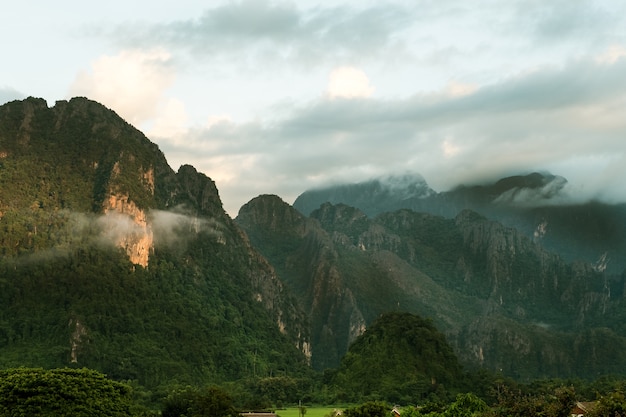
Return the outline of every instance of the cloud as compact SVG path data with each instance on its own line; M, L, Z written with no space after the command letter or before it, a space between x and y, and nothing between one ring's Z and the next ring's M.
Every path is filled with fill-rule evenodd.
M556 176L540 187L515 187L506 191L498 196L493 202L497 204L510 204L519 207L523 207L544 206L548 204L558 204L571 201L571 197L567 196L568 191L567 186L567 180L561 176Z
M613 64L617 61L626 57L626 48L622 45L617 44L613 44L607 48L604 52L596 57L596 62L603 64Z
M174 73L170 63L171 55L161 48L147 51L131 50L122 51L116 55L104 55L92 62L90 71L81 71L76 77L70 88L70 96L85 96L100 102L114 110L132 124L137 125L157 117L163 105L170 106L174 104L165 102L164 93L174 81Z
M448 85L439 91L415 95L402 99L355 98L350 100L329 100L322 98L294 108L286 117L277 120L242 123L223 121L208 127L188 131L184 140L176 143L160 142L166 153L194 154L192 164L215 179L227 210L232 214L248 200L262 193L277 193L289 202L306 189L334 182L358 181L392 172L408 171L421 173L434 189L443 190L462 183L470 184L533 171L548 170L567 177L573 190L580 191L578 198L599 198L626 201L626 192L619 183L625 172L623 136L626 126L622 111L626 98L626 59L619 59L612 63L599 63L591 56L560 67L546 67L529 71L480 87L474 87L461 94L451 94ZM581 159L593 157L593 163L581 164Z
M184 131L189 119L187 113L184 103L180 100L173 98L165 100L161 100L162 104L157 110L156 114L153 114L154 122L152 126L148 129L146 133L149 136L164 137L179 137Z
M182 207L177 207L173 211L149 210L147 226L154 238L154 246L160 246L184 248L189 240L201 234L205 234L216 237L221 235L219 223L212 219L200 217L185 213ZM142 236L146 234L144 226L137 224L129 215L113 212L105 215L98 215L95 221L97 227L95 231L91 230L91 238L99 244L110 245L116 245L121 241L130 236ZM85 233L90 229L84 229ZM80 220L82 217L77 215Z
M151 47L164 44L172 50L185 51L194 59L216 60L223 56L236 56L239 63L270 65L271 63L298 62L307 65L326 60L331 56L357 59L361 53L376 55L396 45L393 35L411 23L404 8L394 3L359 9L345 6L339 6L326 8L316 7L305 9L297 7L295 3L245 0L224 3L208 9L196 19L174 21L166 24L149 24L118 27L114 32L109 34L125 47Z
M327 95L331 98L346 98L367 97L371 96L374 90L366 74L361 70L357 68L347 66L343 66L334 69L330 74L327 90Z
M63 225L62 231L57 234L62 237L62 243L48 249L18 257L17 261L21 263L33 263L48 262L56 258L70 257L76 248L97 247L118 247L120 242L124 241L133 236L144 236L147 232L153 236L155 246L179 249L184 249L190 240L202 234L220 240L222 233L222 225L212 218L200 217L187 213L183 207L176 207L172 211L150 210L148 214L148 229L135 222L130 216L116 212L110 212L105 215L93 213L72 212L68 210L60 210L54 214L58 217L56 223Z
M202 233L217 237L221 236L220 224L213 219L206 218L185 214L182 208L178 208L173 211L151 210L149 216L151 229L154 233L155 245L164 245L168 247L184 247L187 242L192 236L196 236Z
M6 87L0 87L0 105L1 105L10 101L22 99L26 96L25 95L14 89L10 87L4 86Z
M595 37L607 27L618 23L620 19L618 9L624 10L623 6L619 6L614 2L603 5L599 2L588 0L579 1L575 3L565 0L558 0L547 2L539 0L518 2L519 13L517 17L521 23L531 30L537 38L543 42L549 41L558 42L573 38Z

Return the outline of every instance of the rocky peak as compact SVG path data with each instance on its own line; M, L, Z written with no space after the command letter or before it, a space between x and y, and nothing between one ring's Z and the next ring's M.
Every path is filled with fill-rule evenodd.
M357 207L369 216L373 216L383 211L392 211L397 209L407 202L425 199L436 194L428 185L422 176L416 174L406 174L402 175L392 175L358 183L337 185L319 189L306 191L296 198L293 206L301 212L308 215L325 203L338 204L342 203L350 206Z
M302 236L306 231L306 220L304 216L276 195L262 195L253 199L242 207L237 216L236 220L239 224L256 225L259 227L276 232L283 230L288 230Z
M346 233L351 235L357 230L361 230L367 227L368 223L368 217L362 210L343 204L338 204L334 205L330 203L324 203L320 208L311 213L311 218L317 219L324 228L329 228L326 226L330 226L336 230L346 232L351 231L352 233Z
M176 204L188 205L198 209L200 213L217 217L225 217L226 215L222 205L218 190L213 180L202 173L199 173L192 165L182 165L179 169L176 175L177 182L180 186L179 193L175 198Z

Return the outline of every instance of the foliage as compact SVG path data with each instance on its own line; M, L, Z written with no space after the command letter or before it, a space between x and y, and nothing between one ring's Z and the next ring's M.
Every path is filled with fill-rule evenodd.
M541 391L531 395L518 391L512 390L506 386L499 386L498 401L492 408L492 414L496 417L514 416L543 415L550 417L564 417L569 416L576 400L575 390L571 387L560 386L550 390Z
M383 402L375 402L367 402L359 406L353 407L347 409L343 411L343 416L348 417L390 417L390 410L388 405Z
M87 369L60 369L46 370L39 368L18 368L0 371L0 416L55 416L64 415L92 417L97 416L128 416L131 412L131 390L129 386L109 379L99 372Z
M252 396L246 408L253 408L251 409L274 407L280 408L286 404L295 404L302 400L309 400L312 387L312 382L310 378L296 378L286 375L279 376L263 377L254 379L250 379L245 382L247 392Z
M200 258L202 263L184 262L163 252L156 253L149 269L133 269L124 255L114 250L88 247L42 262L16 263L8 260L0 261L0 301L4 307L0 312L0 366L35 366L58 367L70 363L73 354L79 364L103 371L117 379L137 380L143 385L153 388L172 380L184 383L218 382L256 376L268 376L273 371L288 370L297 374L306 372L306 365L302 356L278 329L266 310L258 303L248 301L251 297L243 283L236 282L238 271L216 263L210 258ZM211 250L210 241L196 249Z
M411 407L403 410L402 417L476 417L485 415L489 409L488 405L481 399L472 393L457 394L455 401L447 405L429 403L423 406L417 407Z
M361 398L382 399L394 402L410 402L427 398L430 395L444 399L454 390L460 387L465 377L455 355L442 334L438 332L431 322L409 313L389 313L383 315L370 326L363 335L356 339L343 359L333 379L333 386L349 400Z
M600 397L595 406L588 414L589 417L621 417L626 416L626 397L622 391L614 391Z
M475 395L471 393L465 393L463 394L458 394L455 401L443 411L443 416L448 417L469 417L478 416L487 411L488 407L486 403Z
M223 390L214 386L201 388L188 387L171 392L163 402L162 413L162 417L199 417L203 416L218 417L236 417L239 415L234 407L232 398Z

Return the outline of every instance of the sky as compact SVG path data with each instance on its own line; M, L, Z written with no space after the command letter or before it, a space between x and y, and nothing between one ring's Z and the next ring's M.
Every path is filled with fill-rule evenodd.
M0 103L32 96L45 98L49 105L81 95L106 105L147 135L162 150L174 171L188 163L215 181L226 211L234 218L242 205L260 194L276 194L290 204L305 190L335 183L358 182L391 174L420 173L435 191L444 191L457 185L485 183L510 175L545 171L568 178L567 195L574 200L598 199L609 202L626 202L626 2L595 0L531 0L285 1L113 0L97 3L73 0L33 1L6 4L0 15Z

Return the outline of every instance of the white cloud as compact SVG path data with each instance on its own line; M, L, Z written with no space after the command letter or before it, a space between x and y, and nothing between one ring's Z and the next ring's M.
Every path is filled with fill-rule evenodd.
M24 94L23 94L12 88L8 87L0 87L0 105L1 105L7 102L24 98Z
M626 48L621 45L612 45L596 58L596 62L606 64L614 64L618 60L626 56Z
M343 66L334 69L329 76L327 91L327 95L331 98L349 98L370 97L374 90L366 74L361 70L357 68L348 66Z
M111 108L132 124L139 125L152 119L157 115L164 99L163 95L165 90L171 86L174 80L174 74L170 64L170 54L161 48L148 51L128 50L122 51L116 55L103 55L93 62L90 70L79 72L70 88L70 96L85 96L91 99L98 101Z
M122 45L135 47L140 46L167 45L178 51L189 52L193 59L214 59L219 56L230 56L240 63L250 62L254 65L266 67L272 63L299 62L307 66L324 61L331 57L357 57L364 53L371 55L385 52L396 45L392 35L413 23L407 16L406 9L396 4L354 7L350 5L340 4L329 7L305 7L295 2L275 1L243 0L218 4L208 8L201 15L190 19L152 25L125 25L116 27L115 32L110 34Z
M418 171L437 189L529 170L549 169L574 181L596 179L598 187L609 186L606 195L616 195L623 172L619 162L606 163L606 155L623 156L626 56L625 6L618 1L516 0L505 4L496 0L479 0L471 6L462 2L342 2L238 0L196 4L186 12L177 11L164 19L162 9L157 19L149 9L144 15L115 16L101 21L83 20L92 34L79 41L96 51L98 41L127 50L98 57L88 68L83 60L94 52L71 55L75 65L85 68L72 84L72 94L86 95L104 103L147 132L165 153L170 163L191 163L216 181L227 210L232 214L249 199L261 193L274 192L289 201L308 187L336 180L357 180L395 170ZM597 155L599 162L581 167L574 162L588 155ZM37 78L31 76L26 83L9 82L23 90ZM14 62L22 62L21 55L15 53ZM77 50L82 46L65 38ZM18 67L38 68L36 64Z
M169 139L177 138L184 134L189 120L183 101L174 98L170 98L156 109L154 114L152 115L155 120L151 128L146 132L149 137L171 138Z
M447 89L448 94L453 97L459 97L468 95L474 93L479 87L475 84L464 83L453 81L448 84Z
M548 170L566 177L581 193L576 197L626 200L626 195L618 180L624 173L624 156L623 133L626 128L620 104L626 102L626 90L615 86L626 86L626 60L618 60L611 64L598 64L590 57L586 60L572 61L560 68L544 67L476 88L461 88L461 93L451 94L451 83L432 93L415 95L407 99L327 100L322 98L294 107L284 117L267 122L239 123L224 121L189 133L180 152L193 156L192 164L215 179L227 211L232 214L253 197L263 193L276 193L289 202L306 189L335 181L360 181L373 176L401 170L421 173L434 189L443 190L461 183L470 184L535 171ZM364 76L353 91L363 91L370 81L356 69L354 73ZM595 157L596 163L585 165L577 163L585 155ZM607 154L617 159L608 162Z
M441 145L443 151L444 157L449 158L453 157L458 154L461 150L459 146L449 139L445 139L442 144L442 147Z

